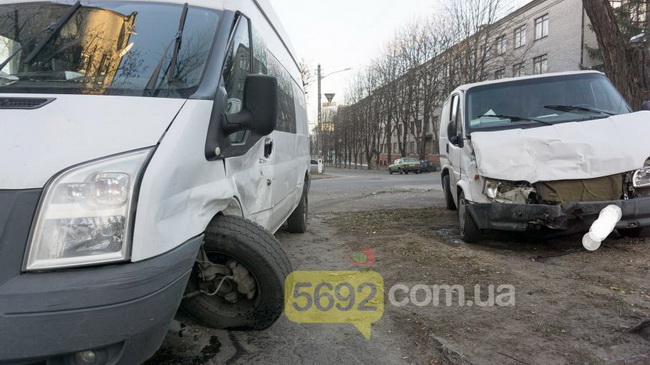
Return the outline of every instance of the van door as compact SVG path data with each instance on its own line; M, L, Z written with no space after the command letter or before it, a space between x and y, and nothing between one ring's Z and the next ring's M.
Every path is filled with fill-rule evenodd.
M227 177L235 184L240 195L240 200L245 216L268 229L272 203L272 186L275 175L273 153L268 153L268 144L269 136L257 142L250 150L243 155L225 159ZM228 107L225 114L235 114L241 110L243 103L244 86L246 77L251 73L251 49L249 20L243 16L239 16L232 36L223 70L223 78L227 94ZM249 135L250 131L240 131L229 136L230 142L234 145L245 142Z
M304 139L304 135L297 135L294 82L285 65L280 61L288 59L288 53L283 58L284 47L278 47L279 42L270 39L266 40L253 23L252 29L253 51L254 60L253 71L259 74L267 74L273 76L277 79L278 91L278 117L276 129L273 133L265 138L265 147L273 164L273 177L271 185L272 193L272 214L270 220L270 229L274 230L280 227L292 211L293 206L299 198L298 184L304 179L305 170L299 168L299 158L303 157L301 151L302 145L300 138ZM275 34L263 33L269 37L275 37ZM276 45L274 49L269 49L269 45Z
M449 114L444 117L449 118L449 123L455 124L455 133L447 136L449 140L447 147L450 169L450 180L451 190L455 200L456 198L456 187L458 182L461 178L461 157L464 142L462 128L463 120L461 110L460 94L454 94L451 99L449 113ZM461 137L452 143L453 137Z

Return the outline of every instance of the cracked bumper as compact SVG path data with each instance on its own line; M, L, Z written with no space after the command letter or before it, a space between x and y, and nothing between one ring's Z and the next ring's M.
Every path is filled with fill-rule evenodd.
M54 272L24 273L0 285L0 364L24 364L43 361L50 363L63 363L65 358L79 351L94 350L108 358L108 364L138 364L150 357L159 347L178 307L195 259L202 237L196 237L168 253L145 261L92 268L63 270Z
M630 228L650 226L650 197L642 197L628 200L571 203L563 205L505 204L501 203L472 203L467 205L467 210L479 229L488 229L512 231L524 231L538 228L544 226L559 230L564 230L568 233L588 230L592 223L597 219L600 212L603 208L610 204L619 206L623 213L622 219L617 223L616 228Z

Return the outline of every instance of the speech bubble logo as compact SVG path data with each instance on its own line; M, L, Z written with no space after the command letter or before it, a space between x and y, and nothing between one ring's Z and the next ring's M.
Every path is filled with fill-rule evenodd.
M312 323L316 324L337 323L349 323L355 326L367 340L371 337L371 324L382 318L384 311L384 284L382 276L373 271L295 271L286 278L285 285L285 313L289 320L299 323Z

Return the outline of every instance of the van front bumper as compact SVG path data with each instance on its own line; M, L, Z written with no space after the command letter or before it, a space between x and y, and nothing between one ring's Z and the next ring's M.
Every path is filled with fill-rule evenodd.
M615 205L620 207L623 214L621 219L615 227L619 229L650 226L650 197L640 197L635 199L610 201L569 203L564 205L510 204L502 203L471 203L467 205L467 210L479 229L488 229L512 231L524 231L538 228L544 226L559 230L563 230L567 233L586 231L598 217L600 211L608 205Z
M94 358L106 358L108 364L139 364L154 354L159 347L177 310L203 237L199 236L165 254L145 261L90 268L62 270L53 272L22 273L5 282L0 284L0 363L25 364L40 361L56 364L65 362L85 351L92 350Z

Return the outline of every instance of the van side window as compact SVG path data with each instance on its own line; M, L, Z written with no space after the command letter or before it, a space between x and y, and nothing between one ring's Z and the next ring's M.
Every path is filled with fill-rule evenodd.
M296 118L292 83L292 79L289 73L276 57L268 48L260 33L253 28L253 68L255 73L262 74L267 74L276 77L278 82L278 118L276 130L296 134Z
M243 97L245 81L251 70L251 64L249 26L248 20L242 16L239 20L229 49L226 58L224 68L222 72L227 95L227 103L226 114L234 114L240 112L243 106ZM231 143L242 143L246 135L246 131L240 131L229 136Z

